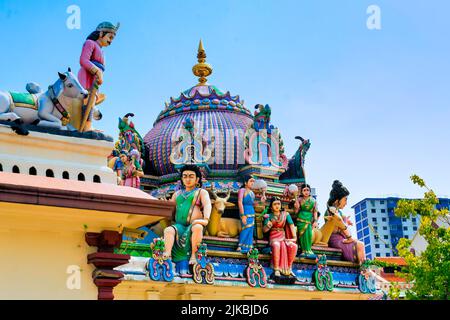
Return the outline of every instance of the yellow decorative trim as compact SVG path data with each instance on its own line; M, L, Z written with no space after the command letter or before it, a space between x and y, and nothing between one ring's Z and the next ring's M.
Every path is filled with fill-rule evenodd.
M208 250L208 256L220 257L227 258L247 258L247 255L239 252L224 251L214 250ZM347 261L327 260L327 265L332 266L346 267L355 268L359 268L359 264ZM316 264L315 260L311 259L301 258L296 257L294 262L314 265ZM271 255L265 254L260 254L257 259L261 260L270 261L271 259Z
M308 226L308 224L305 224L305 225L301 231L299 231L298 237L301 237L305 232Z
M254 223L251 224L246 226L241 229L244 230L249 228L255 225L254 224Z
M35 105L26 104L20 103L15 103L15 107L19 107L31 109L36 110L38 110L38 107Z

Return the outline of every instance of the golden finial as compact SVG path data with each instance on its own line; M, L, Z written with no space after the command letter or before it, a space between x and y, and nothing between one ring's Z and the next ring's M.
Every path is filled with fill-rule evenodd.
M206 55L205 51L203 47L202 40L200 39L197 56L198 62L197 64L193 66L192 70L195 76L199 77L199 83L196 85L207 85L207 77L212 74L213 69L211 65L205 62L206 60Z

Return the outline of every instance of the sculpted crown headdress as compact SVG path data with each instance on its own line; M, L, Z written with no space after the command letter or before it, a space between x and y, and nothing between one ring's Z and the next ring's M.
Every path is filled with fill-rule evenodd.
M117 25L115 25L110 22L106 22L108 21L100 23L97 27L96 30L97 31L112 32L116 33L120 26L120 22L117 23Z

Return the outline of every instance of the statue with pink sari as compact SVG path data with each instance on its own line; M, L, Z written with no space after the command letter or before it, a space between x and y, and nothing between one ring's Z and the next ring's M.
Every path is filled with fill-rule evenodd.
M122 172L121 185L136 188L140 188L140 178L144 175L140 161L140 155L137 150L133 149L130 153L123 151L121 152L120 159L123 163Z
M274 276L275 280L283 275L284 277L292 278L295 282L295 275L292 270L292 266L297 252L298 247L296 243L296 229L293 221L288 212L282 210L281 200L277 197L272 197L269 207L269 214L265 216L263 231L266 233L269 232L269 238L272 254L271 264L274 270Z

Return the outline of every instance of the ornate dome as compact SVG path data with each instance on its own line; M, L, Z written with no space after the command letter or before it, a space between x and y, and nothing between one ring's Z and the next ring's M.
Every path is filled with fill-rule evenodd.
M199 63L193 67L194 74L199 77L199 84L182 92L178 98L170 98L170 102L165 104L165 108L159 115L152 129L143 137L147 152L147 174L161 176L177 172L169 159L177 136L177 131L181 129L188 119L192 120L194 126L201 136L205 136L206 131L214 136L213 149L218 163L209 164L210 170L235 170L243 163L242 158L244 150L243 137L238 135L240 131L243 135L246 129L253 123L253 117L251 113L244 105L244 101L240 100L239 96L231 96L230 92L225 92L212 85L207 84L205 76L212 74L212 67L205 62L206 55L200 41L198 57Z

